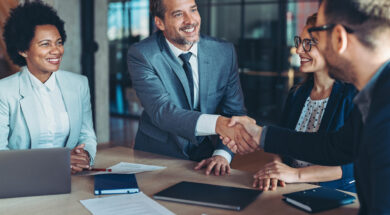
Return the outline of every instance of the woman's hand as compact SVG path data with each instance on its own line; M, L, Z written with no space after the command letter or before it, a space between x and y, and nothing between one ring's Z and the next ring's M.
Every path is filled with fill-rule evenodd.
M259 188L263 184L262 189L269 188L265 186L268 184L274 185L271 188L274 186L276 180L284 182L289 183L299 182L300 178L300 170L296 168L289 167L289 166L279 161L273 161L273 162L266 164L263 169L260 170L253 176L255 180L253 185L259 185Z
M89 154L85 149L84 151L85 144L80 144L71 150L71 154L70 158L71 162L71 170L72 174L83 171L83 169L89 169L90 167L89 162L90 164L90 158Z
M269 178L261 179L255 178L252 186L255 188L257 187L262 190L265 191L271 190L272 191L276 190L276 189L278 185L284 187L286 186L285 182L277 179L275 178Z

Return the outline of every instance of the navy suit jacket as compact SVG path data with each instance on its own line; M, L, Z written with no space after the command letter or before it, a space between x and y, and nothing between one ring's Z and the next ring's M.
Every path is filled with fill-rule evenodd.
M351 116L344 126L338 132L326 133L309 133L295 132L289 129L269 126L267 130L265 138L265 151L294 157L298 159L304 160L321 165L340 165L354 162L355 168L356 188L360 203L360 214L390 214L390 104L389 94L390 90L390 62L382 72L373 89L369 111L365 123L362 122L362 117L357 107L353 109ZM311 144L314 142L318 144Z
M353 101L352 101L357 91L353 85L343 83L339 81L335 81L323 116L321 122L318 132L330 132L339 130L344 124L354 107ZM297 123L300 117L302 110L307 99L309 97L313 87L313 81L309 81L302 85L294 87L289 92L283 112L280 125L290 129L295 129ZM353 163L350 164L342 165L342 179L326 182L321 182L320 185L337 189L340 189L352 192L356 192L353 174ZM283 161L289 165L293 162L291 157L284 156Z
M148 38L130 47L128 53L128 67L133 85L140 100L145 109L142 114L135 142L135 149L186 159L198 160L210 157L215 149L223 149L231 153L231 151L219 141L218 145L208 144L200 138L195 136L196 124L201 114L219 114L227 116L242 115L246 114L241 86L239 80L237 61L234 46L230 43L205 36L201 36L198 45L198 59L200 111L191 108L189 84L183 68L170 49L162 32L158 31Z

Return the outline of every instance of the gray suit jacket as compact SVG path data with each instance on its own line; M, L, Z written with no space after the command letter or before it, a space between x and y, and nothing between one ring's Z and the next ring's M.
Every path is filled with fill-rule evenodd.
M33 92L27 69L23 69L22 71L6 78L0 80L0 150L19 149L25 149L36 148L39 134L39 120L37 117L33 97ZM60 70L56 72L56 79L61 91L66 109L68 113L70 124L70 133L65 146L71 149L81 143L85 143L85 148L90 154L92 164L96 153L96 137L93 128L92 116L90 100L90 96L87 78L77 74Z
M246 114L239 78L236 54L232 44L201 35L198 47L200 112L193 110L190 104L190 90L184 70L169 48L163 34L160 30L148 38L130 47L128 53L128 67L134 87L141 102L145 109L141 117L135 144L136 149L172 156L189 160L191 154L199 145L202 138L196 138L195 131L198 119L202 113L217 114L228 116ZM210 145L213 149L205 149L205 157L210 157L215 147L230 152L224 145L218 142L217 146Z

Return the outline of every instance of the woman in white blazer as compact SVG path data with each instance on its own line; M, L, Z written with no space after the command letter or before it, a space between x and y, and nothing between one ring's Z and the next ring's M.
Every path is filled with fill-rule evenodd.
M88 81L86 77L73 73L59 70L60 65L64 50L63 45L66 39L66 34L64 28L64 23L58 16L53 8L40 2L34 2L21 5L11 11L10 17L5 24L3 35L7 46L7 52L14 63L24 67L21 71L0 81L0 150L6 150L59 147L66 147L71 149L71 167L73 173L88 169L93 162L96 152L96 138L93 126Z

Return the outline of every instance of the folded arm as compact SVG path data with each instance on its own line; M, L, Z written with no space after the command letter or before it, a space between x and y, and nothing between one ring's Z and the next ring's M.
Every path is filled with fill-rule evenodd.
M259 170L253 177L260 179L269 178L276 178L285 182L290 183L316 182L321 182L330 181L342 178L342 170L340 166L323 166L315 165L306 167L296 168L291 167L279 161L275 161L265 165L263 169Z
M93 127L92 114L90 98L90 92L87 78L84 78L83 83L81 98L82 98L82 124L80 134L78 141L78 145L84 144L86 146L82 147L88 152L90 160L90 165L93 165L95 156L96 154L96 149L97 145L96 136Z

